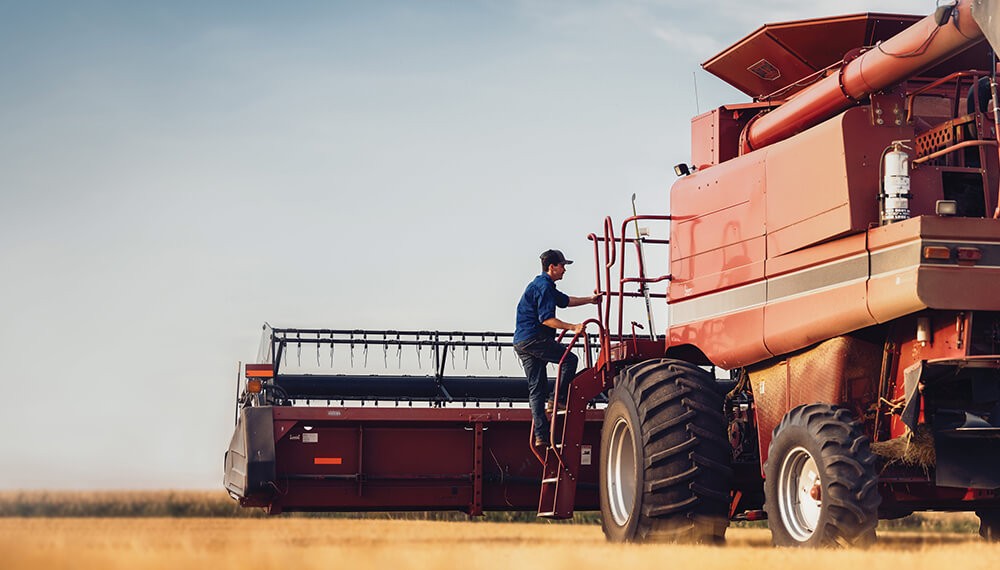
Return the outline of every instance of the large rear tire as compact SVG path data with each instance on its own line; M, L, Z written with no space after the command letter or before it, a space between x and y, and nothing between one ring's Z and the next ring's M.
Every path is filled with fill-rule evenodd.
M644 362L626 369L619 377L606 409L602 433L600 469L600 490L602 525L607 538L614 542L659 540L674 542L718 543L724 541L730 500L731 452L726 432L722 397L714 387L715 380L699 367L683 361L664 359Z
M788 412L774 432L765 467L765 506L774 544L778 546L829 547L864 546L874 542L878 508L881 501L877 488L877 475L874 468L875 460L870 448L870 440L848 410L826 404L811 404L797 407Z

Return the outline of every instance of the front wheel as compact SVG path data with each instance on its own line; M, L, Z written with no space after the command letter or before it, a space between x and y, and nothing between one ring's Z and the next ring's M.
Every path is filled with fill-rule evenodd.
M846 409L825 404L811 404L793 408L774 431L765 468L765 506L774 544L780 546L826 547L834 546L862 546L874 542L878 507L881 502L869 439L860 425Z
M714 379L702 369L687 362L663 359L645 362L626 369L618 379L605 412L601 443L600 486L602 525L607 538L615 542L654 540L715 543L723 541L727 525L731 472L729 464L731 454L723 412L722 397L716 389Z

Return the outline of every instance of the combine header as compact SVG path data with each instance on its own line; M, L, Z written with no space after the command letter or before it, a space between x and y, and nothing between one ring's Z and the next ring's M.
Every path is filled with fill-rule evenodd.
M766 25L703 64L704 68L749 95L753 102L722 106L692 119L692 161L675 167L680 178L670 190L670 215L635 215L617 227L607 218L601 235L592 234L596 290L605 299L583 334L563 340L586 364L572 382L552 389L569 395L566 409L551 414L552 442L543 457L532 448L526 383L520 372L498 373L503 350L514 360L509 334L265 329L265 346L256 364L245 366L235 434L226 457L226 488L244 506L263 506L273 513L294 510L460 510L476 515L488 510L536 509L540 517L567 518L576 510L599 508L608 539L721 542L730 520L768 520L775 544L793 546L860 545L874 541L877 521L921 510L976 511L984 538L996 539L1000 530L1000 192L995 44L1000 32L1000 12L992 0L959 0L927 16L864 14ZM289 351L321 357L403 363L407 352L420 359L417 374L364 375L291 371ZM666 304L669 323L665 331L626 324L624 305L633 297ZM494 367L455 374L469 352L481 351ZM639 234L639 224L669 226L669 241ZM651 260L669 261L670 275L646 275Z

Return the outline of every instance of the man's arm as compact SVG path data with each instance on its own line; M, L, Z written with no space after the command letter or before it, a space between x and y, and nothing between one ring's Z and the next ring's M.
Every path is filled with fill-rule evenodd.
M583 330L583 324L576 324L568 323L557 318L553 317L540 322L541 324L554 329L560 329L570 331L577 333Z
M541 322L544 325L554 329L559 329L571 331L575 333L580 333L583 329L583 325L568 323L555 317L552 317ZM568 300L567 307L573 307L588 304L598 304L601 298L601 293L586 297L577 297L567 296Z
M594 295L583 297L577 297L569 296L569 300L568 307L574 307L583 305L588 304L597 304L600 300L602 296L601 294L594 294Z

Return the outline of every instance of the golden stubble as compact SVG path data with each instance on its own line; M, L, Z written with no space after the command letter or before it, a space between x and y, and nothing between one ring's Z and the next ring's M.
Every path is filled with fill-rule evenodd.
M190 568L236 569L279 568L284 570L384 568L394 570L445 568L478 569L641 569L668 566L673 570L693 569L776 568L805 564L812 570L851 570L872 565L920 570L939 570L960 565L964 570L993 569L1000 554L1000 546L980 542L978 536L965 534L889 533L881 536L879 546L868 550L815 551L771 548L767 530L730 529L726 547L607 544L598 526L503 523L472 523L339 519L109 518L105 519L1 518L0 523L0 567L9 570L44 568L102 569L135 568L165 569Z

